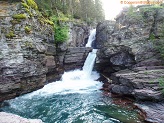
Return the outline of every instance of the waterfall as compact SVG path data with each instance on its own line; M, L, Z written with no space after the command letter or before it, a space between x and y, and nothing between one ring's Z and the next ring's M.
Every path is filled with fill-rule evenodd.
M85 61L83 68L83 71L87 73L89 74L87 75L90 75L92 71L96 57L96 55L97 49L93 49L92 52L89 53L86 60ZM95 38L96 34L96 29L94 29L90 31L90 35L88 39L88 41L86 45L86 47L93 47L91 46L93 41L94 41L96 37Z
M86 59L82 70L79 70L79 69L67 72L64 72L60 81L53 82L44 86L43 88L32 93L27 95L27 98L32 98L32 97L37 95L42 96L43 94L43 96L55 94L60 94L77 93L84 93L89 92L100 89L102 85L103 84L98 81L95 81L99 78L99 74L97 72L93 71L92 71L96 57L96 55L97 49L93 49L92 52L89 53ZM89 43L91 46L92 41L95 40L96 29L95 29L93 30L92 30L88 40L88 42L86 46L89 46Z
M86 45L86 47L91 47L92 43L95 39L96 37L95 38L96 34L96 29L94 29L90 31L90 37L89 35L88 41Z
M87 73L89 76L91 74L94 64L96 57L96 55L97 49L93 49L92 52L89 53L86 60L85 61L83 68L83 71Z

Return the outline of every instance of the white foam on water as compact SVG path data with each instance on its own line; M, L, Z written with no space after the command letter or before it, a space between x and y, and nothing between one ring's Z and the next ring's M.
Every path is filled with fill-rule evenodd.
M96 57L96 55L97 49L93 49L93 51L89 53L83 67L83 70L75 70L67 72L65 72L62 76L62 77L61 81L59 81L53 82L44 86L43 88L31 93L24 96L26 98L30 98L37 95L42 96L50 95L55 94L60 94L77 93L85 93L97 90L101 88L102 84L101 82L97 81L95 81L99 78L99 74L96 72L94 72L92 71ZM87 45L88 44L92 45L91 44L94 39L95 41L96 29L93 29L90 34Z
M73 71L65 72L62 77L62 80L60 81L53 82L44 86L43 88L33 92L24 96L24 98L32 98L34 96L46 96L54 94L61 94L78 93L86 93L100 89L102 85L102 83L98 81L95 81L99 78L99 74L96 72L92 72L92 74L90 75L84 71L80 70L75 70Z

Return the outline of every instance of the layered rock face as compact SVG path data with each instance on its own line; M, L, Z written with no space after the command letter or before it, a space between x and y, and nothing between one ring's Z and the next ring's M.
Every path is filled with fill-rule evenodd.
M163 32L164 15L162 13L164 9L163 7L145 6L138 6L135 10L131 10L125 9L117 16L115 22L111 21L106 21L99 23L97 27L96 40L96 47L99 49L97 55L98 57L96 61L96 69L102 73L106 77L110 79L109 83L103 86L109 85L107 90L120 95L125 96L130 96L141 102L135 105L145 113L145 121L155 123L163 123L164 117L163 115L164 105L163 101L164 97L162 93L163 89L162 83L164 83L164 78L163 80L164 72L163 60L161 57L154 44L151 40L152 40L156 43L162 42Z
M43 21L40 22L41 18L36 11L31 8L31 12L32 16L30 16L20 4L10 4L6 2L1 1L0 22L0 102L6 99L14 98L16 96L33 91L44 86L48 82L50 82L60 78L62 73L66 70L74 69L82 67L88 53L91 49L79 48L70 48L67 43L64 48L61 45L58 49L55 45L54 40L54 35L53 28L54 27ZM19 17L14 17L14 15L19 15Z
M159 81L163 74L163 62L160 57L160 54L156 50L151 40L151 36L153 35L157 42L163 39L159 39L163 35L162 30L164 19L163 14L160 12L164 10L163 8L154 8L150 6L146 7L147 6L140 6L131 13L129 9L124 9L117 17L115 22L109 21L102 22L98 24L97 28L96 41L96 47L99 49L96 67L100 72L112 79L112 85L109 89L114 93L133 96L137 99L142 100L162 100L163 96L161 92L162 88L159 85Z
M85 47L85 45L87 42L89 34L89 28L88 26L84 24L79 24L81 25L77 24L73 24L71 23L69 24L70 28L70 32L69 30L70 34L69 34L70 36L68 42L69 47Z

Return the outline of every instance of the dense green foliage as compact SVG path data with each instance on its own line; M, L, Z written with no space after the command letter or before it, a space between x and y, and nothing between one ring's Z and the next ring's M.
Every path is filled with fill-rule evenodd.
M132 19L134 19L138 21L142 19L143 19L142 14L139 14L137 10L137 8L136 8L132 5L131 4L128 10L127 15L127 16Z
M162 25L161 35L157 37L155 36L155 34L151 33L149 37L149 40L151 40L153 43L156 50L160 53L161 57L164 59L164 23ZM157 38L157 39L156 39ZM159 38L159 39L158 39Z
M62 43L68 39L68 27L66 22L71 21L76 22L76 21L74 20L79 20L81 21L77 21L79 23L86 21L89 25L90 24L100 21L104 19L104 12L103 12L101 0L22 0L21 4L22 6L30 16L31 17L33 17L35 13L33 13L33 9L41 16L38 16L38 17L41 23L52 25L54 29L55 35L54 33L55 43L56 44ZM25 28L25 32L30 34L31 30L30 28L26 26ZM21 16L24 14L20 15L16 15L12 18L25 18L25 16Z
M24 28L26 33L29 34L31 30L32 29L28 26L24 26L26 27Z
M31 7L36 10L38 9L38 7L34 0L27 0L27 4Z
M81 19L88 22L89 21L100 21L104 19L104 14L103 12L101 0L68 0L35 0L38 5L39 9L42 11L45 16L51 16L55 15L59 17L60 16L59 13L61 12L65 15L70 18L70 17L72 18Z
M11 38L15 37L15 35L13 31L10 31L7 35L6 33L6 38Z
M163 89L161 91L164 95L164 77L160 77L162 78L159 78L159 86Z
M93 23L91 22L96 22L100 21L104 19L104 14L103 12L101 0L35 0L36 4L37 3L39 11L41 11L44 18L48 18L51 20L45 19L40 19L42 20L46 20L47 23L51 25L52 25L54 24L54 28L55 36L54 35L55 40L55 44L61 43L67 40L68 38L68 28L66 23L64 22L72 21L75 19L79 19L88 23L89 24ZM24 6L27 8L28 8L25 4Z
M62 43L66 41L68 38L68 27L64 26L56 26L55 29L55 35L54 39L55 37L55 41L58 45L58 43Z
M158 50L162 58L164 59L164 40L153 40L154 45L156 50Z
M26 15L24 14L16 14L12 16L14 19L26 19Z

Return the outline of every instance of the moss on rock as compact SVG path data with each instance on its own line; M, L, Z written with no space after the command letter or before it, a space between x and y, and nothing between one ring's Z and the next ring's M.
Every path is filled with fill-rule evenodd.
M26 33L29 34L31 32L31 28L27 26L24 27L26 28L24 28Z
M16 36L13 31L10 31L7 35L6 33L6 38L12 38Z
M27 4L32 8L36 10L38 9L38 7L34 0L27 0Z
M14 19L26 19L26 15L24 14L16 14L12 16Z

